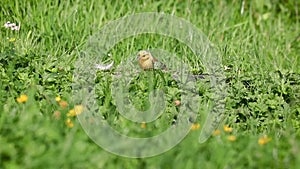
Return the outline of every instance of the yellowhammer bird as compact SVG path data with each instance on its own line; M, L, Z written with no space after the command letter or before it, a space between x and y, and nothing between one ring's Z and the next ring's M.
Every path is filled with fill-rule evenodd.
M138 61L140 66L143 70L152 69L154 68L154 62L157 62L158 60L152 56L152 54L148 51L144 50L140 50L142 51L139 51L137 55L138 57Z
M139 51L137 55L138 57L138 61L140 66L143 70L154 69L157 67L164 70L167 70L166 65L165 65L157 60L156 58L152 56L152 55L149 51L145 50L140 50L142 51ZM159 65L156 64L159 63Z

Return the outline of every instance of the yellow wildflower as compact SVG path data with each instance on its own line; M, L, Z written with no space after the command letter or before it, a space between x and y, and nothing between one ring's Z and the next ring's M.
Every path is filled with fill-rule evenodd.
M69 117L71 116L71 117L81 114L83 111L83 106L81 105L77 105L73 107L75 108L70 110L69 111L67 114L68 118Z
M259 145L263 145L271 141L271 138L267 137L269 136L264 136L260 138L259 137L258 143Z
M61 101L61 97L59 96L58 96L55 98L56 102L60 102Z
M227 125L226 124L223 128L225 132L232 132L233 129Z
M65 122L66 125L70 128L74 127L74 125L70 118L68 118Z
M214 136L220 135L221 131L217 129L217 131L216 129L213 133L213 137Z
M11 38L10 37L9 42L15 42L16 40L16 38Z
M76 113L74 109L73 109L69 110L69 112L67 114L68 117L71 117L76 116Z
M228 140L234 142L232 141L236 141L237 138L235 137L237 136L231 135L227 137Z
M21 94L23 95L19 95L21 96L17 98L17 102L22 103L26 102L28 100L28 96L24 94Z
M81 105L76 105L75 104L74 109L76 113L76 115L78 115L82 113L83 111L83 106Z
M144 122L141 123L141 128L145 129L146 127L146 123Z
M191 130L196 130L200 128L200 124L199 123L195 123L191 126Z

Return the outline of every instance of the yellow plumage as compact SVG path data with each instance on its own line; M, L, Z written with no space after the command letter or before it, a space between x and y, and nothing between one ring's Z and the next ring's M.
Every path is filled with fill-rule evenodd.
M145 70L149 69L153 69L154 67L154 62L155 62L158 60L154 58L149 51L143 50L141 51L139 51L138 54L138 61L141 68Z

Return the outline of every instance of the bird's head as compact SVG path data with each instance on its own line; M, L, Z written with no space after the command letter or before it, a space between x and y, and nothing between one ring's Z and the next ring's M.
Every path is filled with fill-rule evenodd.
M138 52L137 57L139 61L145 61L149 59L152 59L152 56L150 52L146 50L142 50Z

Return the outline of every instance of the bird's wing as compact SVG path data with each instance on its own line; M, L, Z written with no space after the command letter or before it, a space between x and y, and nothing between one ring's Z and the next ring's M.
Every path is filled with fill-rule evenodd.
M157 60L156 58L152 56L153 62L158 62L158 58Z

